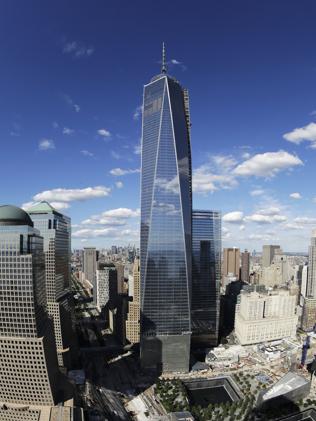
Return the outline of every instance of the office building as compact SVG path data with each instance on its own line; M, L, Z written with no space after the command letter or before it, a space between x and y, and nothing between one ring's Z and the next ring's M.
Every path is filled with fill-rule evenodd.
M96 248L92 247L85 247L84 249L83 264L83 268L84 276L85 280L89 282L92 286L93 290L93 300L95 304L96 302L96 280L97 258L97 253Z
M58 366L53 327L47 315L45 279L45 256L43 250L43 240L38 230L34 228L32 220L26 212L13 206L0 206L0 282L1 286L0 303L0 360L1 372L0 403L7 405L14 404L25 405L53 406L57 401L60 377ZM1 410L1 419L6 419Z
M70 368L72 364L77 358L77 350L75 336L72 326L72 303L69 289L70 283L71 229L71 223L70 218L55 210L51 205L46 202L41 202L28 209L28 213L32 220L35 228L39 230L44 240L47 306L48 314L53 318L57 353L59 365Z
M316 298L312 298L306 297L303 300L302 312L301 321L301 326L302 330L307 331L313 331L316 326Z
M128 302L128 317L126 323L126 337L129 342L133 344L135 343L139 343L140 339L140 262L137 257L134 262L133 268L133 272L132 276L131 285L129 285L129 292L130 300L132 300Z
M117 291L120 295L121 294L125 293L125 285L124 268L124 264L120 263L116 263L115 265L117 273Z
M190 315L191 249L192 190L191 185L191 163L188 96L178 81L168 75L166 71L165 58L163 62L161 73L153 78L144 88L142 140L141 189L141 227L140 250L141 298L141 363L144 368L157 368L163 371L189 371L191 324Z
M285 337L295 337L298 320L298 316L296 312L296 296L291 294L286 290L276 290L271 292L252 292L242 291L238 298L238 302L236 307L235 324L235 333L241 345L246 345L281 339Z
M249 282L250 272L250 254L246 249L241 255L241 268L240 277L241 281L248 283Z
M217 345L218 339L219 315L220 306L219 297L219 291L221 275L221 212L197 210L192 212L192 314L192 343L197 344L205 344L206 346Z
M114 308L116 304L117 298L117 273L116 268L113 263L108 263L98 262L97 266L98 268L96 271L96 303L98 310L102 312L109 303L109 307Z
M280 246L278 245L265 245L263 246L262 255L262 265L264 268L270 266L276 253L277 252L281 252Z
M312 298L316 298L316 231L315 229L312 233L311 244L309 248L308 270L307 285L306 296Z
M240 252L239 248L224 248L223 255L223 277L230 275L231 276L235 276L239 281L240 271Z

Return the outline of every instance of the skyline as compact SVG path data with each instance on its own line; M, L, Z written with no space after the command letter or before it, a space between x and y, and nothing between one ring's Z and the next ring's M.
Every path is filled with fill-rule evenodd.
M112 3L107 6L94 1L91 8L71 1L65 6L59 0L54 7L40 5L31 10L23 3L18 9L7 1L0 6L0 31L2 61L6 63L0 83L1 97L0 135L1 143L0 167L2 202L20 205L39 200L47 200L73 219L73 247L94 246L101 247L116 244L138 243L140 145L142 88L151 77L159 72L162 41L166 43L168 72L189 89L192 126L191 137L193 172L194 209L219 210L223 215L223 245L259 250L264 243L278 243L287 251L307 252L312 230L315 226L316 193L313 189L313 156L316 152L316 104L312 88L316 78L316 59L310 53L316 33L313 22L316 16L316 5L306 1L310 8L300 7L293 1L275 4L251 5L245 1L238 2L240 10L230 1L205 6L200 10L191 11L186 3L178 12L181 19L164 18L164 32L152 31L143 39L150 22L143 23L151 12L138 7L136 11L129 5ZM188 38L185 43L174 29L186 25ZM141 20L143 25L138 32L131 29ZM86 13L94 24L81 27L87 18ZM113 24L111 20L116 13L122 18ZM177 1L169 7L174 11L181 4ZM190 25L199 18L205 25ZM251 40L247 36L247 30L253 30ZM30 26L23 26L22 18L29 22ZM157 21L162 12L156 7Z

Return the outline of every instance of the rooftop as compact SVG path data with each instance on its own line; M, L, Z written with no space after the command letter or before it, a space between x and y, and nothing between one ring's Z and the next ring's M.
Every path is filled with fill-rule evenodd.
M25 225L33 227L33 223L30 217L27 212L26 212L22 209L12 205L4 205L0 206L0 226L6 226Z

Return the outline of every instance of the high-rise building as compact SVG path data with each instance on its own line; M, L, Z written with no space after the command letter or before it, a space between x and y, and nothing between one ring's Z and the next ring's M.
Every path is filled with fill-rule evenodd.
M114 308L116 304L117 298L117 272L114 264L108 263L98 262L98 268L96 272L96 306L101 312L110 301L110 306L110 307Z
M13 206L0 206L0 342L0 403L11 404L53 406L57 402L57 398L60 376L58 366L53 328L46 311L45 262L45 256L43 252L43 240L38 230L33 227L33 223L27 212Z
M316 298L316 231L315 229L312 233L311 243L309 249L308 270L306 296L310 298Z
M189 367L191 328L190 312L191 250L191 221L192 217L191 178L190 126L188 108L188 95L177 80L167 74L165 60L163 59L162 72L144 86L142 138L141 191L141 227L140 250L141 298L141 360L143 367L159 368L165 371L188 371Z
M301 321L301 328L305 331L311 331L315 329L316 323L316 298L309 298L305 297L303 300L302 312Z
M262 265L264 268L270 266L276 253L277 252L281 252L281 250L279 245L263 245L262 256Z
M28 209L28 212L33 222L35 228L37 228L44 240L45 265L46 269L46 284L47 304L48 314L53 318L58 360L60 366L71 367L72 363L77 357L77 353L75 337L72 326L72 315L71 300L69 288L70 282L71 232L71 225L70 218L57 211L48 203L44 201L39 203Z
M301 295L305 298L307 293L307 288L308 270L308 265L304 265L302 269L301 276L301 280L300 291Z
M201 210L195 210L192 214L192 317L192 342L198 344L204 343L206 345L217 345L218 341L219 313L220 308L219 295L219 291L221 275L221 212Z
M240 277L241 281L248 283L249 282L250 268L250 254L246 249L241 255L241 270Z
M92 247L85 247L84 249L83 264L83 269L85 280L89 281L93 288L93 300L95 304L96 302L96 280L97 258L97 253L96 248Z
M129 285L129 294L132 299L128 304L128 317L126 323L126 336L127 340L133 344L140 342L140 263L137 257L134 262L131 286Z
M240 271L240 249L238 248L232 247L234 248L224 248L223 255L223 277L225 277L229 275L233 276L237 278L237 280L239 279Z
M285 337L295 337L298 320L298 316L296 312L296 296L291 294L286 290L276 290L271 292L252 292L242 291L238 298L238 303L236 307L235 324L235 333L241 345L245 345L281 339Z

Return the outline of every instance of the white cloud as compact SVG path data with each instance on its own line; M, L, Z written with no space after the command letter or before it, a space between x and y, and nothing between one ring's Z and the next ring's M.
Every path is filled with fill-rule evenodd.
M94 154L91 152L87 150L81 150L80 153L85 156L92 157L94 157Z
M304 141L308 141L312 142L311 146L315 148L316 146L316 123L311 122L307 125L300 128L296 128L292 131L284 134L283 137L288 141L297 144L299 144Z
M236 187L238 183L234 175L232 175L232 169L236 162L231 156L223 156L215 155L217 156L211 157L210 162L202 165L194 170L193 171L193 180L192 178L193 191L196 193L206 193L213 192L220 189L230 189Z
M110 131L106 130L108 129L103 128L101 129L100 129L97 131L98 135L102 136L103 138L107 138L111 137L111 135Z
M54 121L52 124L53 128L55 129L59 128L59 126L58 122Z
M120 189L123 188L124 184L122 183L124 182L119 181L115 182L115 184L116 188Z
M111 170L110 169L110 174L114 176L123 176L129 174L140 173L140 169L127 169L115 168Z
M62 97L67 104L72 108L76 111L74 112L79 112L80 110L80 106L74 102L72 98L68 95L66 94L62 94Z
M247 221L252 222L259 224L270 224L274 222L285 222L287 219L287 217L282 215L277 214L261 213L255 213L253 214L245 217L246 222Z
M75 201L83 201L95 198L108 196L112 190L110 188L103 186L96 186L94 187L89 187L81 189L72 189L58 188L41 192L35 195L33 198L36 201L40 201L45 200L49 202L54 201L66 202Z
M117 235L118 231L117 230L113 228L109 228L91 229L84 228L84 229L79 230L72 233L72 237L77 238L86 238L107 237L111 237L111 238L116 235Z
M133 114L133 119L137 121L141 117L143 110L143 106L141 105L137 107L136 108Z
M289 169L295 166L302 165L304 164L297 156L289 154L288 152L281 150L277 152L268 152L261 154L254 155L254 156L240 164L233 171L235 175L240 176L253 176L269 178L275 176L279 172L283 170Z
M51 149L55 149L55 145L53 140L52 139L48 139L44 138L40 140L38 146L39 150L43 151Z
M316 223L316 218L306 217L297 217L294 219L294 223L304 225L315 225Z
M139 155L141 154L141 145L139 144L137 145L135 145L134 148L134 154Z
M252 190L250 193L251 196L259 196L264 194L266 192L262 189L254 189L256 190Z
M64 127L62 133L65 135L70 135L74 133L74 130L67 127Z
M140 209L135 209L135 210L128 208L115 208L117 209L112 209L105 211L98 215L93 215L87 219L82 221L81 225L111 225L116 226L125 225L127 219L134 218L138 218L140 215Z
M105 217L128 218L133 217L139 217L140 215L140 209L132 210L134 209L124 208L117 208L115 209L109 210L102 213L102 216Z
M75 58L80 58L87 57L91 56L94 52L94 47L92 46L87 46L83 44L76 41L71 41L73 42L69 42L65 43L62 50L64 54L68 54Z
M243 220L244 215L243 212L238 211L234 211L228 213L223 216L223 221L229 223L241 223Z
M290 198L297 199L297 200L302 198L301 194L298 192L293 192L295 193L291 193L289 196Z
M50 205L57 210L60 210L67 209L70 207L69 203L61 202L50 202ZM27 210L40 202L36 201L30 201L30 202L23 203L21 207L25 210Z
M279 215L281 211L282 210L278 207L272 206L270 207L264 208L259 210L259 211L255 213L258 213L263 215L272 216Z
M244 226L246 225L241 225L239 228L240 231L244 231L246 227Z

